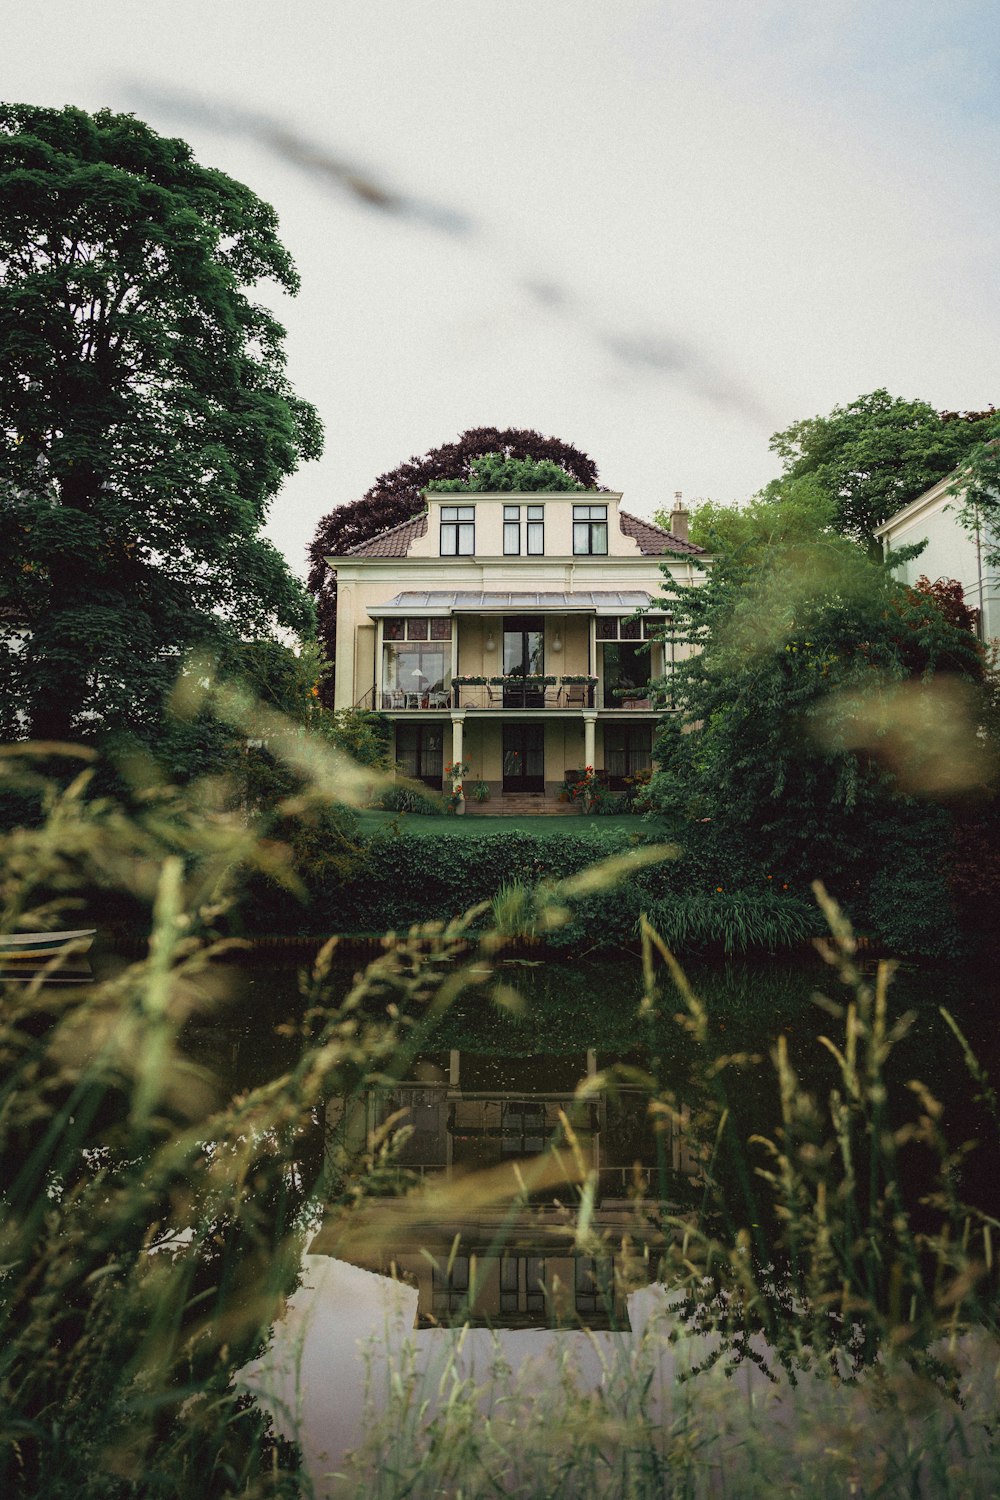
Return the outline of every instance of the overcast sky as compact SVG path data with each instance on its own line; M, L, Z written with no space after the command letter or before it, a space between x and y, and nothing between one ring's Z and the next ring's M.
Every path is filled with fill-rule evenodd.
M275 502L268 530L298 572L319 516L362 493L378 474L474 425L528 426L583 447L632 511L647 515L681 489L687 498L745 499L777 471L769 434L879 386L953 410L1000 404L997 254L1000 243L1000 6L989 0L727 0L185 0L47 0L32 9L6 1L2 95L13 101L133 110L159 131L187 138L199 160L228 171L275 205L304 284L297 300L280 299L293 385L319 408L327 432L325 458L294 475Z

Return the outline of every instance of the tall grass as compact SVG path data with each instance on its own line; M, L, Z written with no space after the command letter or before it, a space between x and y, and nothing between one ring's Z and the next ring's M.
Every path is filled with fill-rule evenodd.
M482 991L508 937L559 923L572 903L665 851L639 849L545 891L513 893L487 934L472 935L481 911L392 940L341 1000L331 999L329 945L304 978L300 1009L287 1023L300 1042L297 1060L283 1075L234 1099L184 1049L185 1026L219 1002L232 945L217 934L248 867L294 882L284 854L228 806L224 787L178 792L138 779L131 809L93 795L86 770L59 789L20 750L2 758L48 804L45 824L6 835L0 848L2 931L82 922L95 898L122 887L148 912L148 953L107 981L81 989L6 985L0 1017L0 1487L12 1497L293 1496L312 1492L294 1443L235 1382L235 1371L260 1352L296 1285L303 1251L322 1215L348 1254L358 1217L373 1194L393 1198L385 1232L489 1202L523 1206L509 1175L421 1185L396 1163L393 1124L370 1140L351 1107L370 1086L403 1077L457 995ZM615 1252L623 1296L644 1280L642 1246L660 1291L659 1309L637 1334L584 1334L591 1373L568 1341L540 1380L505 1370L501 1347L470 1368L459 1335L437 1334L432 1385L411 1353L341 1487L363 1495L755 1495L779 1483L806 1494L992 1494L1000 1486L992 1435L988 1360L996 1361L995 1219L962 1198L962 1143L947 1142L933 1090L913 1080L904 1109L886 1085L885 1065L910 1022L892 1015L890 965L871 980L857 970L852 936L834 906L818 892L832 935L823 949L832 986L822 1047L837 1075L824 1095L803 1086L781 1041L769 1061L730 1052L654 926L642 924L643 1022L650 1027L649 1067L628 1073L662 1130L683 1117L701 1145L697 1202L680 1213L664 1149L657 1194L637 1198L627 1243L603 1244L593 1226L596 1182L568 1127L556 1156L533 1169L574 1209L577 1248L588 1255ZM749 1135L734 1106L733 1078L747 1069L767 1069L781 1122L771 1135ZM325 753L289 736L287 755L308 782L299 804L351 788ZM663 1062L662 1019L671 1015L695 1062L682 1099ZM995 1095L960 1035L991 1134L981 1148L997 1151ZM614 1072L581 1085L580 1098L627 1080ZM325 1128L331 1099L348 1100L336 1132Z

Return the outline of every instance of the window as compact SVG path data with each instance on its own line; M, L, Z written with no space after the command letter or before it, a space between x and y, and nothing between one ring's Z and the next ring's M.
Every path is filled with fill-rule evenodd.
M432 1262L432 1307L435 1315L440 1316L459 1311L466 1311L470 1293L470 1258L466 1255L455 1255L449 1267L441 1267L437 1261Z
M383 650L382 707L388 709L446 707L445 699L451 688L451 648L448 642L431 642L411 641L405 643L385 642Z
M599 641L654 639L663 624L663 617L598 617L596 624L596 636Z
M573 555L607 555L608 551L607 505L573 505Z
M475 554L475 506L441 506L440 556L470 556Z
M545 1261L542 1257L505 1255L501 1261L501 1312L509 1315L516 1314L543 1313L545 1309Z
M646 698L650 668L648 648L628 643L617 644L609 642L602 647L604 703L604 708L620 708L625 701Z
M450 641L452 633L451 616L439 617L386 618L383 627L383 640L388 641L425 641L429 639L435 641Z
M419 780L435 790L440 790L444 771L444 729L438 725L429 726L400 722L397 726L396 759L404 775L413 780Z
M526 555L542 555L544 551L544 507L540 505L531 505L524 508L526 512ZM503 509L503 547L504 555L521 555L521 507L517 505L505 505Z
M503 550L505 555L519 555L521 550L520 537L520 507L515 505L505 505L503 509Z
M615 790L623 790L630 780L639 774L650 770L652 763L652 726L635 724L617 725L607 724L604 731L604 759L610 787Z

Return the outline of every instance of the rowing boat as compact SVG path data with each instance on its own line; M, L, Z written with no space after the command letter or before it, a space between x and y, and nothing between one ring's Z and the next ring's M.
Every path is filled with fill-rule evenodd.
M36 962L53 957L71 948L74 957L81 955L89 950L96 934L96 929L82 929L78 930L28 934L24 933L0 934L0 961L5 967L12 961L30 960Z

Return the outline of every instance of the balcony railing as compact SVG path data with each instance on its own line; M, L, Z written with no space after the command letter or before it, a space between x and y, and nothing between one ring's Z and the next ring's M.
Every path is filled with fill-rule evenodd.
M605 689L599 700L596 679L541 678L537 679L499 678L486 679L457 677L451 685L415 690L393 689L369 690L355 706L368 709L376 707L388 712L447 712L453 709L484 711L508 709L529 710L603 709L634 713L656 711L661 713L674 707L674 702L660 691L653 693L649 686Z
M390 712L416 711L445 711L454 708L466 710L522 709L539 710L593 708L596 701L596 679L543 677L533 678L466 678L458 676L448 688L438 686L416 690L385 689L376 695L381 710ZM370 706L364 700L357 706Z

